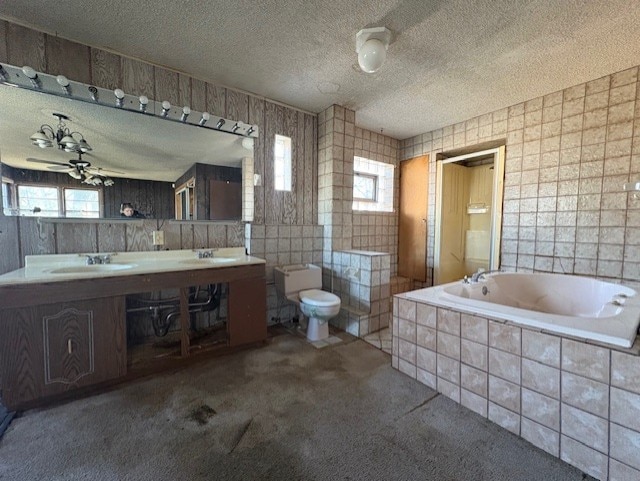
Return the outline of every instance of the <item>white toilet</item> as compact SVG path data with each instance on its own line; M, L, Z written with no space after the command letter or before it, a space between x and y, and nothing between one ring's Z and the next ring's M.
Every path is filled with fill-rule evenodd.
M339 313L341 301L339 297L331 293L321 290L322 284L322 272L320 267L312 264L296 264L286 266L276 267L274 271L275 285L279 296L284 296L288 300L298 305L303 314L308 317L307 337L311 342L325 339L329 336L328 321Z

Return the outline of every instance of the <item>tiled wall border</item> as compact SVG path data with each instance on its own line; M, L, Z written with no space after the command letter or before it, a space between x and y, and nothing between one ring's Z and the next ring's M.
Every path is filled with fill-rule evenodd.
M640 356L545 333L408 299L403 295L394 296L392 364L395 368L568 463L602 481L640 480Z

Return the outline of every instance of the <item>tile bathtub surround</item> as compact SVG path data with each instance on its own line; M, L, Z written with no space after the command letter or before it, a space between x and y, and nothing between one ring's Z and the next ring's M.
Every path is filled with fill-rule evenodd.
M332 286L333 292L341 298L343 309L350 312L353 319L357 318L359 325L357 333L351 333L361 337L389 326L390 320L390 255L386 253L350 250L333 252L332 259L332 270L326 270L327 277L324 281L325 286ZM334 321L337 327L341 327L345 319L338 318Z
M474 146L486 142L505 140L506 153L501 267L509 269L588 275L633 281L640 281L640 202L622 190L623 183L640 178L640 94L638 66L607 76L404 140L400 144L400 159L404 160L430 153L430 170L428 219L428 272L430 276L433 267L435 220L435 161L437 153Z
M594 477L603 480L635 480L640 478L640 356L531 330L515 325L414 301L401 294L393 298L392 347L392 366L464 406Z

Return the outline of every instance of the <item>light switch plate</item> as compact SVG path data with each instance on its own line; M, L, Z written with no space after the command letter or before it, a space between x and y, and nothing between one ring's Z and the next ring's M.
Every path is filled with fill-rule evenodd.
M157 231L153 231L152 236L153 245L156 246L163 246L164 244L164 231L159 230Z

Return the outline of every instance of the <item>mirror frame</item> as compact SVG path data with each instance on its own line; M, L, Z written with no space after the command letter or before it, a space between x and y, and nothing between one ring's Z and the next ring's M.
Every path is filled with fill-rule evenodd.
M182 107L172 106L168 103L150 99L145 96L136 96L124 93L121 99L116 96L117 88L115 91L68 79L62 75L58 76L37 72L26 66L22 68L6 64L0 64L0 85L7 88L18 88L124 111L134 114L154 117L163 120L188 125L199 128L223 132L240 137L259 138L259 130L258 126L213 115L207 112L192 111L188 106ZM254 206L254 181L253 156L241 158L242 170L242 214L240 222L253 222ZM50 218L40 217L52 221L112 221L115 219L95 218ZM223 222L225 221L203 220L201 222ZM148 101L145 108L142 107L144 98ZM174 218L167 220L178 221ZM188 222L199 222L192 220Z

